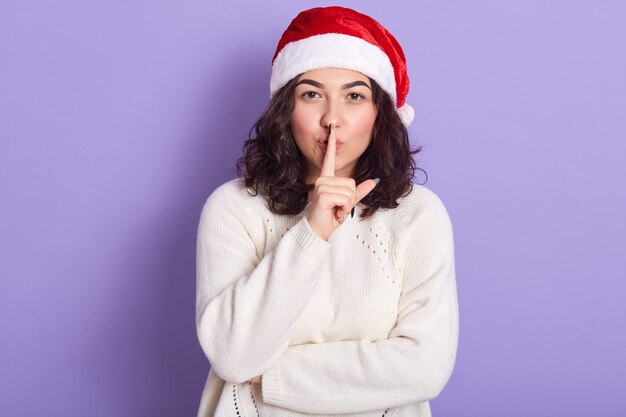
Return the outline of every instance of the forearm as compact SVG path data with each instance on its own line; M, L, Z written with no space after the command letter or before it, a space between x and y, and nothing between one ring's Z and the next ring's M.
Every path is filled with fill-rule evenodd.
M305 222L301 221L284 236L274 250L269 253L254 267L220 253L218 249L207 248L203 253L207 259L200 260L198 271L199 279L207 285L199 287L198 300L197 330L199 341L213 368L223 379L235 382L243 382L268 370L278 359L287 347L289 330L296 322L310 297L317 282L317 270L323 263L328 243L313 235ZM221 290L210 284L228 279L231 283ZM238 262L244 265L241 269L231 264ZM218 237L216 241L225 241Z
M354 413L385 409L429 400L437 396L449 378L455 359L452 343L442 350L434 351L436 345L405 338L394 338L375 342L365 340L303 345L290 347L271 370L263 375L262 382L264 402L285 408L313 414Z
M452 234L449 222L440 210L439 221L430 222L416 236L429 236L429 247L417 242L407 250L402 293L398 303L399 312L397 322L387 338L371 342L365 339L357 341L342 341L294 346L288 348L274 367L263 375L262 384L264 401L273 405L308 413L346 414L386 409L429 400L437 396L450 378L456 357L459 320ZM419 251L416 247L429 249Z

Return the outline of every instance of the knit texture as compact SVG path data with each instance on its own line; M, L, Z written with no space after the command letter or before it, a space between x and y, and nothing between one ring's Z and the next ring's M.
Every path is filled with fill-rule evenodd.
M199 416L328 416L338 414L361 416L430 416L428 401L437 396L450 378L455 363L458 340L458 309L452 225L447 210L437 195L417 183L396 209L379 210L368 220L358 218L364 206L357 204L354 218L349 218L325 241L313 232L306 219L310 204L298 215L278 215L270 212L266 201L261 195L251 196L238 179L223 184L210 195L202 209L197 235L197 276L196 323L199 342L212 367L200 403ZM257 375L263 375L262 386L246 382Z

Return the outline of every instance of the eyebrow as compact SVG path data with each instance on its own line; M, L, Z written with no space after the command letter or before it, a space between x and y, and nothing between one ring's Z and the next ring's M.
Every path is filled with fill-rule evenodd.
M358 80L360 81L356 81L345 84L340 87L343 89L348 89L357 86L364 86L371 90L370 86L368 85L363 81ZM313 80L307 79L302 79L295 85L297 86L301 84L308 84L318 88L323 89L324 85L323 84Z

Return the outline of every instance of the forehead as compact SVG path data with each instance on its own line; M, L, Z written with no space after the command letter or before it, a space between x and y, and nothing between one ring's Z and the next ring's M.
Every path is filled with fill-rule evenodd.
M331 68L323 68L304 72L300 78L301 79L311 79L319 82L323 84L333 85L336 84L340 85L355 81L363 81L368 85L370 85L369 78L360 72L347 69Z

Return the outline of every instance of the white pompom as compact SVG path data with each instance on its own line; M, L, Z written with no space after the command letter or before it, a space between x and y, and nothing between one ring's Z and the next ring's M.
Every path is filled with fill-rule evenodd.
M415 115L414 109L410 105L406 104L401 107L396 109L403 123L407 128L411 125Z

